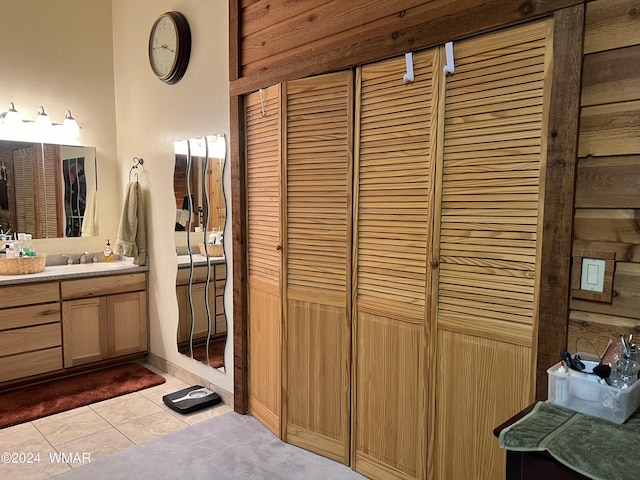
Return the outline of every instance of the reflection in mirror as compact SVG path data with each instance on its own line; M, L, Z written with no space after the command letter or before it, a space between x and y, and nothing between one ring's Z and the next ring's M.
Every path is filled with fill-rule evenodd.
M175 159L174 190L176 205L175 240L178 263L176 286L179 314L177 337L178 351L213 368L224 369L224 350L227 333L227 324L224 309L224 291L226 280L226 268L222 235L226 219L226 206L222 180L226 154L225 138L222 134L174 142Z
M70 146L24 142L0 141L0 224L3 232L18 233L31 233L33 238L59 238L98 235L98 230L96 197L97 193L97 173L95 147Z

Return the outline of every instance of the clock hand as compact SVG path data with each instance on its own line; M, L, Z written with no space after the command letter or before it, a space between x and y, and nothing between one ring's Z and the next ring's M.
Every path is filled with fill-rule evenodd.
M153 47L153 50L158 49L163 49L168 50L173 53L174 53L174 50L170 48L166 45L162 45L158 47Z

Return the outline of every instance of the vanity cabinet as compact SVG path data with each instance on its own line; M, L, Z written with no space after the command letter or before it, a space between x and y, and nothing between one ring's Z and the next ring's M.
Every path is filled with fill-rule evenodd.
M0 382L3 382L62 369L62 345L60 305L58 301L58 283L33 284L3 287L0 292Z
M189 286L190 268L179 268L177 273L176 288L179 312L178 343L182 343L190 341L191 319L191 303L193 304L194 320L193 340L204 340L208 333L208 320L205 301L207 269L206 264L194 267L191 283L191 292L192 302L189 301ZM208 294L209 304L209 314L212 321L210 335L212 336L226 333L226 321L224 311L223 297L226 278L226 265L222 263L212 264L210 269Z
M64 364L65 368L135 353L147 352L148 346L146 276L143 272L115 277L109 276L61 282L62 316L64 348Z

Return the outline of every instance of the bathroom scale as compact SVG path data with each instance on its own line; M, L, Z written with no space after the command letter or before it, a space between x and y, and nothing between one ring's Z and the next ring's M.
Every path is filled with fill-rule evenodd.
M164 395L162 398L164 403L170 408L181 413L188 413L214 405L221 402L221 396L205 387L199 385L195 385L170 394Z

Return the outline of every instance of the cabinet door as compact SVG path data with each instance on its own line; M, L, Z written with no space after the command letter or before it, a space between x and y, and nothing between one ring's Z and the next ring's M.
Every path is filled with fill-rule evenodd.
M63 329L64 363L65 368L106 359L108 355L107 338L107 313L105 297L74 300L63 302Z
M352 209L351 205L353 142L353 72L346 71L286 83L285 174L286 191L284 211L284 267L286 362L286 441L349 465L350 443L351 304L351 237Z
M191 286L191 302L189 298L189 285L183 285L176 287L179 312L178 342L188 342L191 338L191 330L193 324L193 341L199 340L204 341L208 334L213 335L218 332L215 330L218 320L214 309L216 302L214 284L212 281L209 285L209 295L208 299L209 307L209 313L212 322L210 333L205 301L205 283L196 283ZM193 321L192 323L191 309L193 304Z
M178 320L177 339L178 343L188 342L189 338L191 325L191 320L188 293L188 285L178 285L176 288L176 292L178 307Z
M146 292L133 292L125 294L111 295L106 298L106 304L108 323L108 348L109 358L133 353L146 352L148 347Z

